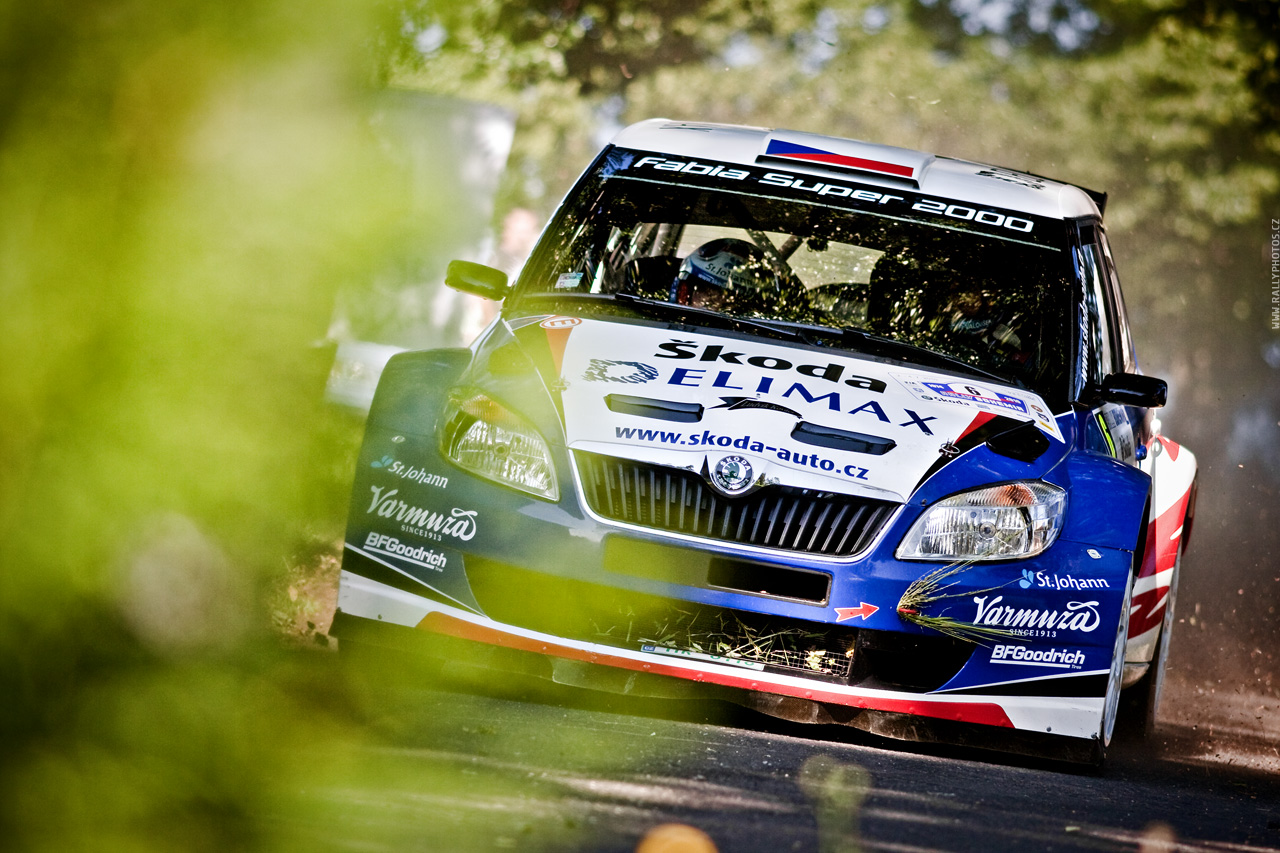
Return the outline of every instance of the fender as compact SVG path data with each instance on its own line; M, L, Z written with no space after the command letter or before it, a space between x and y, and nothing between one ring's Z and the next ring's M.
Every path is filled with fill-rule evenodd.
M1148 456L1140 466L1150 473L1153 481L1151 505L1142 560L1134 588L1130 638L1142 638L1160 625L1180 549L1185 550L1189 542L1195 507L1197 464L1194 454L1167 438L1157 435L1150 444ZM1151 632L1150 640L1154 644L1155 634Z
M1151 478L1149 474L1111 458L1097 454L1077 453L1069 457L1066 466L1070 492L1066 523L1060 539L1135 552L1140 543L1144 513L1151 490Z
M438 415L442 410L441 398L471 362L473 355L466 347L398 353L389 360L380 377L368 419L368 424L402 433L423 436L434 435Z
M397 434L396 440L434 446L438 418L444 407L444 396L471 363L474 353L464 348L401 352L390 359L382 372L369 413L348 510L347 537L342 556L343 576L373 579L406 595L438 596L442 587L446 598L473 610L478 609L469 591L456 582L458 568L443 582L430 573L436 569L461 565L461 560L451 548L473 536L474 516L445 502L426 510L421 504L410 504L411 497L401 503L420 517L423 526L441 530L447 523L455 533L446 536L447 543L406 542L406 547L421 549L413 558L426 569L432 583L350 546L368 542L370 497L392 499L423 483L437 486L448 481L444 468L431 470L430 474L402 481L403 485L389 486L385 480L369 482L371 468L382 468L383 464L370 464L384 452L387 433ZM350 581L341 581L339 588L339 614L349 603ZM465 517L464 527L458 527L455 520ZM380 531L394 534L395 527Z

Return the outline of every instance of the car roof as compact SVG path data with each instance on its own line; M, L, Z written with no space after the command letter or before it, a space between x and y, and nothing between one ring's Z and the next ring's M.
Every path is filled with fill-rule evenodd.
M659 153L678 158L699 158L751 166L771 166L791 172L825 176L856 176L859 181L893 187L911 186L930 196L1060 219L1102 215L1106 195L1028 173L995 166L943 157L921 151L797 131L712 123L649 119L624 128L612 140L617 146Z

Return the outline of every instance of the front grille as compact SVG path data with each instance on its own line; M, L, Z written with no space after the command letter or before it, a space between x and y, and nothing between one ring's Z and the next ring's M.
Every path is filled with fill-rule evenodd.
M649 633L654 636L640 638L641 650L720 663L754 666L761 669L848 684L855 651L856 629L841 628L735 611L685 605L650 621ZM618 627L607 633L596 633L595 642L613 643L621 639Z
M758 664L771 671L823 681L918 693L933 691L955 676L978 646L948 637L886 632L723 608L661 597L533 571L468 554L465 571L481 611L498 622L554 636L632 650L649 649L660 654L706 660L709 655L729 664Z
M660 530L749 545L828 556L849 556L859 553L869 545L896 508L894 503L817 490L771 485L750 494L731 498L717 493L695 472L580 451L574 453L587 503L595 513L612 520Z
M497 621L546 634L610 646L846 684L854 665L858 628L730 609L661 597L538 573L469 555L466 566L471 588L484 613Z
M917 692L930 692L938 689L952 679L967 662L977 647L974 643L943 635L915 635L875 630L860 630L853 656L857 663L851 680L863 686Z

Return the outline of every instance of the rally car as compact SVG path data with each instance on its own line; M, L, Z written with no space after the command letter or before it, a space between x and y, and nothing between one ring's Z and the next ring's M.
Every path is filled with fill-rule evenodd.
M470 348L401 353L388 362L373 403L354 485L334 632L343 642L400 643L411 633L440 654L485 647L485 665L534 660L557 681L648 695L704 690L795 720L849 724L890 736L957 741L1101 763L1122 705L1138 730L1151 724L1160 692L1180 562L1194 514L1195 457L1162 433L1152 411L1166 402L1166 383L1140 373L1101 216L1106 196L1027 173L869 143L782 130L650 119L623 130L586 170L553 217L513 287L498 269L454 261L448 284L502 302L500 314Z

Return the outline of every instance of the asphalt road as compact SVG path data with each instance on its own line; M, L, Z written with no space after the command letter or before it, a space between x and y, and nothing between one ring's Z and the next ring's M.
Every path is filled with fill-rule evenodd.
M784 724L720 702L668 703L611 697L504 676L471 683L414 676L391 681L360 676L350 682L350 700L372 735L342 759L351 768L343 783L322 785L304 795L320 802L325 817L309 827L322 849L457 851L479 850L632 851L657 826L674 823L696 827L723 853L746 851L1198 851L1280 850L1280 753L1267 741L1165 725L1153 744L1116 747L1102 773L996 754L885 741L851 729ZM709 849L676 845L668 853Z

